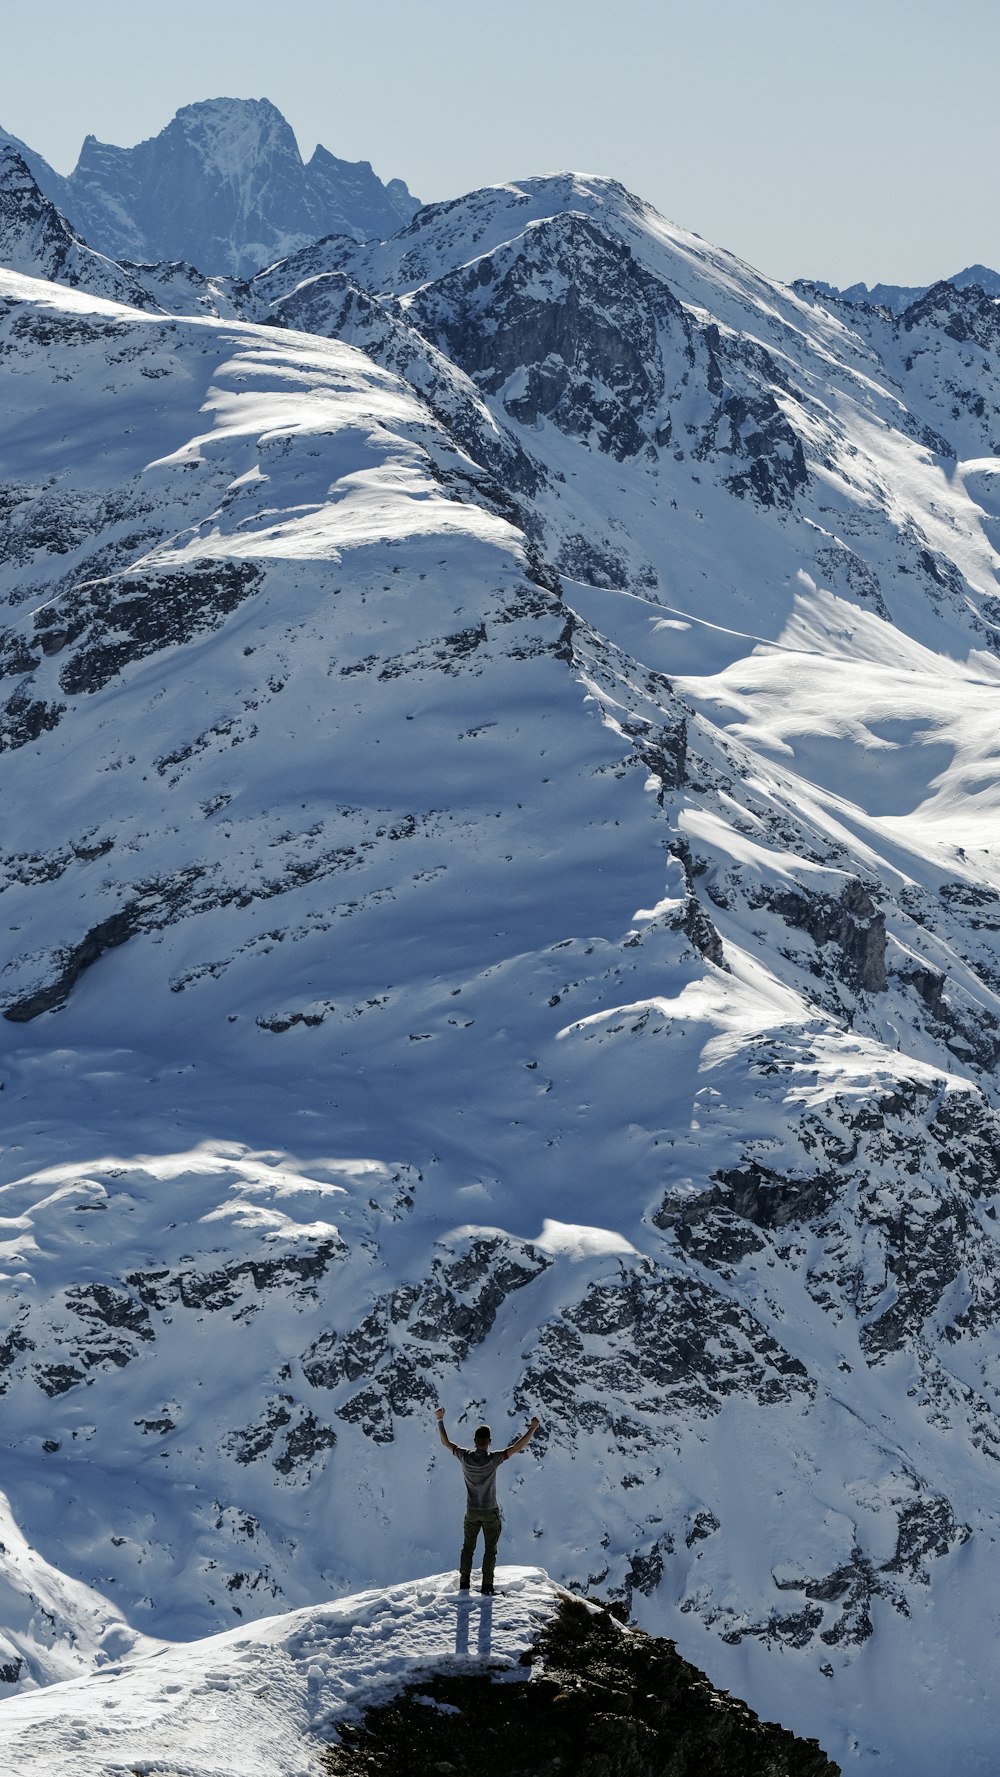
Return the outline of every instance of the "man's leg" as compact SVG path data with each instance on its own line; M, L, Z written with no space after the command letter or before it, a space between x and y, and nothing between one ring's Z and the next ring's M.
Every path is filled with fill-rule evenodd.
M497 1511L483 1515L484 1549L482 1568L482 1592L487 1593L493 1591L497 1546L502 1527L501 1513Z
M480 1525L480 1519L467 1511L464 1520L464 1537L460 1559L460 1589L469 1589L472 1562Z

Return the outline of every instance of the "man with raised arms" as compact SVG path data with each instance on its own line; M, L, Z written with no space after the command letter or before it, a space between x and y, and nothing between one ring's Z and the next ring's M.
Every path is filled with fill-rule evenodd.
M480 1528L483 1532L482 1594L493 1594L497 1546L502 1526L502 1520L496 1497L496 1474L500 1464L525 1448L539 1426L538 1418L533 1417L527 1431L502 1451L492 1452L490 1448L492 1434L489 1425L480 1425L474 1432L474 1449L462 1448L451 1441L444 1426L444 1408L438 1407L436 1415L440 1440L461 1462L467 1490L467 1504L464 1522L464 1537L460 1560L459 1589L469 1591L473 1556Z

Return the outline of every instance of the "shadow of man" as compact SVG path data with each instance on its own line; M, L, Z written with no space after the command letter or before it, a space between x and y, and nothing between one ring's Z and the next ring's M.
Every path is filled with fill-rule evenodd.
M478 1633L478 1653L481 1658L486 1659L491 1655L492 1647L493 1599L489 1595L481 1600Z

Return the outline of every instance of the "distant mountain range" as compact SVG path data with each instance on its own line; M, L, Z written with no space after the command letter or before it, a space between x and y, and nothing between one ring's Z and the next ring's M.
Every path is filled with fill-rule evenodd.
M900 314L927 293L932 286L900 286L881 282L871 287L860 281L842 289L822 280L800 280L795 287L803 286L819 294L837 298L850 303L883 308ZM990 297L1000 297L1000 274L981 264L975 264L941 281L961 290L977 288Z
M308 163L303 162L291 127L271 101L220 98L184 106L158 135L127 149L87 136L73 174L64 178L31 148L0 128L0 141L18 148L40 189L94 248L113 258L141 262L184 260L210 273L246 274L322 236L342 233L359 241L391 235L414 215L420 205L400 178L383 185L368 162L347 162L318 145Z

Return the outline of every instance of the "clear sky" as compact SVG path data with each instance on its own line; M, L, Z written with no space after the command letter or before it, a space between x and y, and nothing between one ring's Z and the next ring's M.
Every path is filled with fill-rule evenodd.
M423 201L453 196L481 184L569 167L615 175L675 221L738 253L771 275L924 284L978 261L1000 269L1000 212L996 191L1000 0L493 0L65 0L3 6L0 124L68 173L87 132L125 146L159 131L181 104L221 95L270 98L286 115L307 158L318 140L340 157L370 160L381 177L401 176Z

